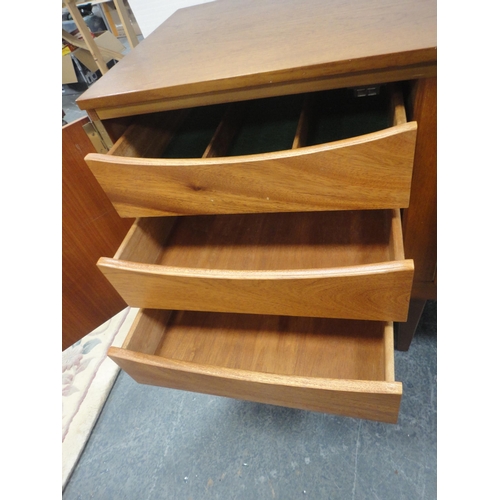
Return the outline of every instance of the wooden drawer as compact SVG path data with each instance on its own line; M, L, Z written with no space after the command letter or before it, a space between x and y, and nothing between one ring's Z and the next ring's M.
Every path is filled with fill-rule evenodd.
M121 217L153 217L169 215L226 214L403 208L408 206L417 126L416 122L407 123L402 94L391 86L383 86L379 96L355 98L352 89L333 90L303 95L282 96L224 105L217 105L138 116L107 154L88 154L86 161Z
M157 310L143 310L139 313L122 348L110 348L109 355L119 366L137 381L141 383L296 408L393 423L397 422L399 407L402 394L402 384L394 381L393 323L307 318Z
M404 259L400 214L399 210L378 210L374 211L348 211L222 215L138 219L113 258L101 258L98 263L99 268L129 305L142 308L208 311L391 321L406 321L413 276L413 261Z

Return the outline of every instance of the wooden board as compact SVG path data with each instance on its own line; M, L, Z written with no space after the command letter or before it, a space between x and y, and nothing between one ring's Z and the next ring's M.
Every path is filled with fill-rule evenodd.
M122 217L149 217L153 216L222 213L281 212L303 211L398 208L408 206L417 123L412 122L354 139L347 139L328 144L272 153L238 157L189 159L150 159L119 157L100 154L88 154L85 160Z
M198 96L204 103L228 101L228 93L244 90L248 93L234 96L232 100L305 91L304 84L315 89L345 87L351 84L401 80L436 74L436 0L359 0L355 2L340 0L253 0L235 0L229 2L219 1L179 10L123 59L113 72L98 81L76 101L82 109L96 109L101 119L145 112L144 105L149 104L150 110L188 106L182 98ZM362 77L369 72L371 81L367 81ZM351 80L341 80L348 75Z
M83 158L85 154L95 151L82 126L89 122L88 118L82 118L63 127L62 132L62 263L62 349L65 349L124 309L127 305L96 267L96 263L100 256L115 252L131 225L133 221L120 218L87 166Z

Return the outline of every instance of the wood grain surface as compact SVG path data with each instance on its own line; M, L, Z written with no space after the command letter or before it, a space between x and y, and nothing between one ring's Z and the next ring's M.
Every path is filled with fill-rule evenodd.
M150 159L119 157L94 153L86 156L85 160L112 202L121 217L152 217L156 216L221 213L278 212L395 208L407 207L409 200L415 140L417 127L415 121L360 137L292 150L238 157L191 159Z
M403 221L403 229L405 249L406 254L415 261L415 282L434 283L437 270L437 127L437 78L415 81L412 117L419 122L419 131L417 135L412 183L410 204L404 212Z
M396 423L403 386L392 380L392 371L385 351L388 346L392 351L392 325L383 323L251 315L158 311L141 310L132 335L143 337L142 322L146 324L149 337L156 339L157 346L154 354L149 343L147 352L111 348L108 355L139 382L272 404Z
M317 85L326 79L330 88L336 87L330 79L350 75L362 80L365 73L390 72L392 80L377 79L376 81L394 81L436 74L436 2L432 0L360 0L353 2L342 0L313 0L306 2L299 0L236 0L229 2L214 2L179 10L127 55L113 70L93 84L77 101L82 109L127 109L126 114L132 114L132 105L163 102L167 104L185 96L200 96L207 102L231 91L242 89L259 91L272 95L305 91L299 85ZM403 70L412 70L403 76Z
M173 227L171 218L141 219L127 237L135 251L122 248L114 259L100 258L98 267L130 306L136 307L209 311L402 321L406 320L413 275L413 262L403 257L399 211L340 212L284 214L261 214L238 216L206 216L179 218Z
M85 123L89 122L88 118L83 118L62 127L62 314L62 347L63 351L128 306L96 267L97 260L103 255L114 253L127 233L133 221L120 218L84 161L84 155L95 150L82 127Z

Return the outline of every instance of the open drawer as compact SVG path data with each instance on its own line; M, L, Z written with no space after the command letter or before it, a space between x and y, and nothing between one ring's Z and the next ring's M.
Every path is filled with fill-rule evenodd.
M129 306L142 308L207 311L392 321L406 321L413 277L413 261L404 259L400 210L377 210L373 211L344 211L265 214L211 215L191 217L138 218L113 258L101 258L97 265Z
M107 154L90 154L85 157L87 163L121 217L150 217L170 215L189 215L403 208L408 207L417 127L416 122L407 123L402 94L391 86L382 86L379 95L372 97L355 97L352 89L333 90L309 94L276 97L223 105L214 105L185 110L177 110L138 116Z
M283 406L393 423L397 422L403 384L394 381L393 323L308 318L159 310L142 310L138 314L129 334L121 348L111 347L108 354L122 369L140 383L160 386Z

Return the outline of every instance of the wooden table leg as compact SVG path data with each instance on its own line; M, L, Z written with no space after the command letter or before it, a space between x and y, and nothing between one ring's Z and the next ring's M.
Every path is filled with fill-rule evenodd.
M131 49L137 46L139 42L132 25L125 6L122 0L114 0L114 4L117 11L119 17L122 23L123 28Z
M408 351L426 303L426 299L411 299L409 309L408 318L407 322L397 324L395 339L395 349L401 351Z
M112 32L114 36L118 38L119 34L111 14L110 9L106 2L104 2L99 4L101 11L105 17L106 18L106 22L108 29Z

